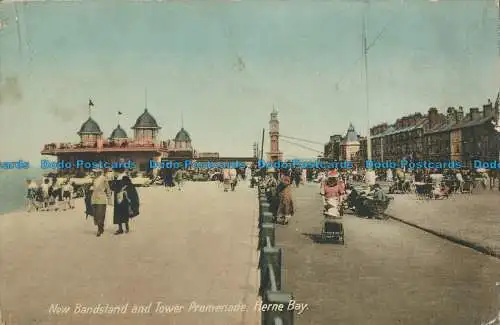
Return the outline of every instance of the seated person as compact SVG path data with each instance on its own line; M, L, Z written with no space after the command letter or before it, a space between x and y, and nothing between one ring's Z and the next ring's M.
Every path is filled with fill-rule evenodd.
M434 199L444 199L442 198L448 197L449 193L449 188L448 188L443 184L442 184L439 186L434 187L433 193Z
M385 201L387 197L384 191L382 190L380 185L379 184L375 184L372 189L372 190L368 195L372 197L374 199L380 201Z

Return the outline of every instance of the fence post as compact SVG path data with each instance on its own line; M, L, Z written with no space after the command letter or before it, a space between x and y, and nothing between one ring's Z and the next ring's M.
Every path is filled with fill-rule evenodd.
M281 281L281 274L282 272L281 267L282 265L281 260L282 256L282 252L281 248L271 247L264 247L261 252L263 257L262 261L267 268L269 264L273 267L276 283L276 291L280 291L282 286ZM272 290L270 284L264 289L268 290Z
M275 317L280 317L283 321L283 325L294 325L294 311L292 307L294 306L289 303L294 301L293 295L289 293L269 291L267 291L263 298L263 305L269 306L269 311L262 312L262 325L271 325Z
M264 222L265 224L264 217L264 213L269 212L270 210L270 204L268 203L264 200L265 201L260 201L259 212L259 227L261 227Z
M263 224L270 223L274 223L274 218L272 213L270 212L263 212L262 215L262 222Z
M265 248L266 244L266 237L269 237L271 242L271 246L275 246L275 225L271 223L263 223L260 230L259 239L259 249Z
M267 201L263 200L265 201L260 201L259 213L261 214L265 212L270 212L270 205Z

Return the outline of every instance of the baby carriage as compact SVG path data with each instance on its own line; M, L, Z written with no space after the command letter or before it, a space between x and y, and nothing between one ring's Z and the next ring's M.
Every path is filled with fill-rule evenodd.
M325 199L324 197L324 213L323 211L324 218L322 228L321 238L324 240L333 240L339 242L343 245L345 244L345 235L343 225L341 221L342 217L342 200L337 198L331 198Z
M433 184L431 183L415 183L415 186L416 194L419 199L423 199L427 198L428 199L432 198L433 194L432 195L433 188Z
M467 193L472 194L474 189L473 182L472 180L465 180L462 185L462 193Z

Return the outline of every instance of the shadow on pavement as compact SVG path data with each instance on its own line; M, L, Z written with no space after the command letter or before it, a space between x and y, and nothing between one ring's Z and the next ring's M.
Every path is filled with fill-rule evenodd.
M331 244L342 245L342 242L338 240L333 239L323 238L321 234L307 233L302 233L302 235L307 237L315 243L322 244Z

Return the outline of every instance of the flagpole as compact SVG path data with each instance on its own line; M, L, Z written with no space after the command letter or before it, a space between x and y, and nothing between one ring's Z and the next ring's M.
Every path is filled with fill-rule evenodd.
M14 6L16 25L17 29L18 45L19 53L22 57L22 42L21 31L20 26L18 9L16 4L14 1Z
M91 118L91 109L94 105L94 104L91 98L89 98L88 105L88 110L89 118Z

